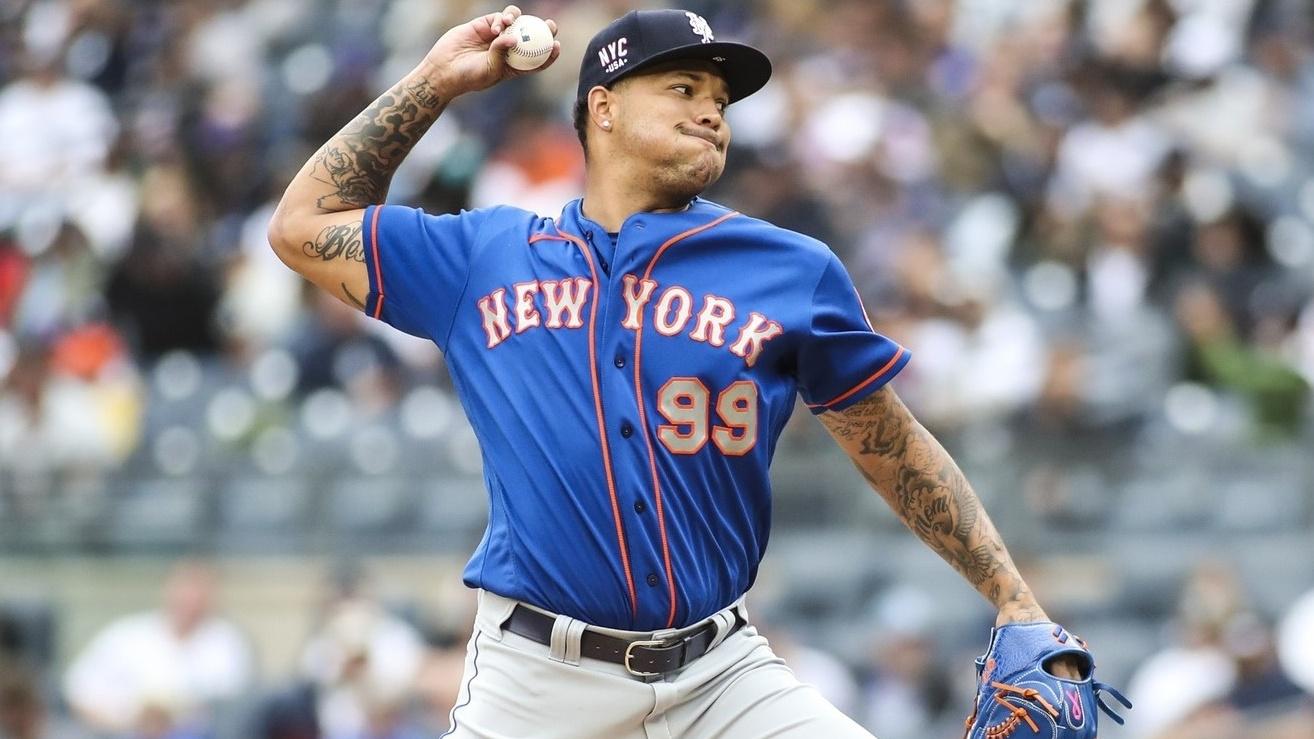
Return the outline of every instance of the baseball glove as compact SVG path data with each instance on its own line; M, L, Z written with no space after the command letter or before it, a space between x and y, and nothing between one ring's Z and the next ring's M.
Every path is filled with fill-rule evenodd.
M1132 704L1116 690L1094 680L1094 660L1084 641L1052 622L1007 624L993 629L990 647L986 654L976 660L978 690L972 715L967 719L964 739L1095 739L1097 735L1096 706L1121 725L1124 721L1103 701L1102 694L1108 693L1129 709ZM1060 678L1049 673L1047 667L1054 659L1064 655L1072 655L1079 664L1083 679L1078 681Z

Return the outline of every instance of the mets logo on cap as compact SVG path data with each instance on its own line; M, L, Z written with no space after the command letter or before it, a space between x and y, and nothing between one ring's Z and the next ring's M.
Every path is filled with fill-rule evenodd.
M701 43L709 43L714 41L714 34L706 20L701 16L690 11L686 11L686 15L689 19L690 24L694 33L701 36Z

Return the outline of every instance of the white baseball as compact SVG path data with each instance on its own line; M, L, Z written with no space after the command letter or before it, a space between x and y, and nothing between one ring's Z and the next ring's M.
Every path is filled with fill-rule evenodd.
M507 52L507 63L516 70L525 71L536 69L543 65L549 58L554 44L554 38L550 28L544 20L532 15L519 15L514 22L503 31L504 34L513 34L517 40L516 45Z

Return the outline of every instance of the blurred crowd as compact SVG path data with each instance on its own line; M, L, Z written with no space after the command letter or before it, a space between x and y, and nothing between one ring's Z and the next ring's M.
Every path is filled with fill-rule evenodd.
M34 626L0 616L0 738L16 739L436 739L446 731L459 694L474 599L465 599L444 618L409 599L384 599L368 569L347 561L331 568L324 577L289 668L272 674L261 670L260 644L225 604L221 568L195 558L172 563L155 605L111 619L74 650L63 671L48 670L14 635ZM1314 731L1314 589L1305 595L1279 625L1282 645L1251 606L1246 589L1230 568L1207 562L1192 573L1177 596L1176 642L1146 656L1125 687L1137 699L1128 734L1103 719L1102 736L1166 739L1308 739ZM957 738L974 693L968 653L959 654L936 626L939 604L915 587L899 587L884 593L859 620L864 632L842 656L809 643L807 631L786 625L769 606L753 620L799 677L883 739Z
M1314 79L1306 4L1281 0L1034 2L693 2L722 32L754 40L776 59L774 83L730 111L736 140L728 173L710 195L826 241L845 259L882 330L917 351L900 387L929 425L942 430L1005 417L1041 428L1110 428L1162 415L1182 429L1290 438L1307 432L1309 383L1314 377L1314 170ZM263 231L272 202L309 153L419 57L445 27L481 9L467 2L251 0L156 2L44 0L5 4L0 74L0 451L25 473L106 469L126 459L141 443L145 373L177 353L244 367L270 355L293 359L294 380L265 383L276 398L339 385L366 409L396 402L397 386L434 376L435 354L366 325L312 294L269 254ZM533 9L560 18L567 58L544 75L458 101L397 174L390 197L438 212L508 202L551 215L579 192L582 160L567 118L580 40L631 4L557 2Z
M223 610L217 569L202 560L175 562L163 585L159 605L112 620L79 649L58 681L46 681L22 660L7 657L0 672L0 735L6 739L91 739L98 736L131 739L208 739L212 737L286 739L433 739L447 729L447 714L455 703L465 656L455 635L417 617L406 618L389 609L373 590L370 578L354 564L335 568L324 581L310 631L299 648L291 674L261 678L256 647L248 633Z
M1043 458L1018 481L1028 503L1057 525L1116 518L1109 498L1084 494L1091 455L1170 435L1188 449L1291 450L1302 461L1314 437L1310 400L1314 353L1314 9L1302 0L688 0L720 36L748 40L769 52L776 70L770 86L729 110L734 137L727 174L708 196L826 241L849 267L878 328L915 353L897 388L929 428L988 457L1028 448ZM454 422L451 391L436 349L375 325L307 287L270 253L264 227L281 190L313 150L413 65L444 29L494 7L464 0L9 0L0 3L0 523L38 518L55 510L102 511L116 475L191 475L211 447L240 447L263 473L285 473L307 437L392 418L420 441L451 434L454 465L478 463ZM389 198L438 212L509 202L550 216L581 191L583 159L568 117L584 41L636 2L544 0L521 7L560 22L564 58L550 71L455 102L397 173ZM205 619L208 575L202 566L174 575L164 613L108 627L67 670L59 703L88 726L152 737L207 736L184 706L244 694L255 679L231 628ZM1229 576L1204 568L1187 580L1176 648L1139 669L1143 685L1183 685L1184 676L1218 676L1178 704L1162 702L1136 736L1252 737L1251 706L1314 692L1309 625L1286 632L1302 658L1277 671L1278 617L1313 619L1309 600L1256 614ZM268 737L424 736L442 722L391 723L360 707L348 683L371 670L343 645L373 642L418 675L441 650L367 601L343 596L341 610L326 609L321 644L306 646L305 680L265 707L269 721L294 727ZM894 616L871 672L863 675L800 642L795 652L850 710L891 739L922 736L960 713L924 629L899 630ZM22 715L45 701L16 662L0 671L0 736L43 737ZM143 677L153 701L124 702L115 673L138 642L157 645L161 672ZM187 397L215 377L244 377L242 391L220 392L179 419L159 422L161 403ZM361 473L398 462L381 431L352 453ZM1273 516L1311 523L1308 478ZM798 413L780 453L817 444L818 429ZM398 707L410 686L376 685L369 706ZM1273 737L1310 737L1305 713L1274 729ZM1169 478L1161 453L1134 461ZM1279 574L1313 586L1306 549L1304 572ZM206 675L171 674L194 659Z

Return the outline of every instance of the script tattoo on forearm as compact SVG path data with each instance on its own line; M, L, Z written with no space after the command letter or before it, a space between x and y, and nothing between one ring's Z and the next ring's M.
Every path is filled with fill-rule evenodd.
M1027 610L1034 601L976 494L954 461L933 436L917 422L893 391L885 387L846 410L826 412L818 418L850 455L857 468L907 526L998 607Z
M360 222L332 225L324 228L313 241L305 242L301 248L306 257L316 257L325 261L330 261L339 259L364 263L365 256Z
M442 112L446 103L428 80L418 79L399 83L382 95L322 147L309 162L313 179L333 187L333 191L317 198L316 204L324 213L359 208L384 201L393 175L402 161Z

